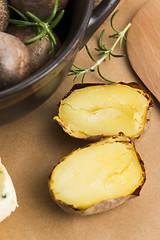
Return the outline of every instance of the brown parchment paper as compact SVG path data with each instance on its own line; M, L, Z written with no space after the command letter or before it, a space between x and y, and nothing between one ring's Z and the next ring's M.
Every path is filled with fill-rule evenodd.
M140 139L136 140L136 147L145 163L147 175L147 180L141 192L141 196L129 201L123 205L108 212L92 216L84 217L76 216L63 212L51 199L48 189L47 181L50 173L53 167L61 158L75 149L87 144L81 140L73 139L63 132L56 122L52 122L52 117L57 114L57 104L62 97L68 92L73 85L72 78L67 77L54 95L41 106L31 113L24 117L6 125L0 126L0 153L2 160L11 176L16 189L19 206L13 214L7 219L0 223L0 240L49 240L47 239L59 240L156 240L160 239L160 144L160 107L156 100L151 115L150 126ZM128 82L135 81L140 81L132 69L126 56L125 58L115 58L102 64L101 70L104 75L111 80ZM122 0L119 6L120 11L115 18L115 24L118 29L123 29L137 11L148 0ZM104 41L109 48L113 43L113 39L108 39L108 35L113 33L110 27L109 18L105 23L101 26L88 43L90 49L94 49L101 31L105 28ZM77 65L84 67L88 66L92 64L83 48L78 54L75 61ZM91 73L86 76L85 82L103 82L96 73ZM122 53L125 52L125 45L123 45ZM117 47L115 53L120 53ZM82 81L77 79L77 83Z

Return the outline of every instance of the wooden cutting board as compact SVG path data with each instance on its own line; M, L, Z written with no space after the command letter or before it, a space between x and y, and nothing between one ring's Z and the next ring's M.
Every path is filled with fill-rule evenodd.
M127 46L128 56L131 64L134 70L141 80L146 86L153 94L158 100L160 103L160 0L150 0L143 6L133 18L131 23L132 23L127 35Z

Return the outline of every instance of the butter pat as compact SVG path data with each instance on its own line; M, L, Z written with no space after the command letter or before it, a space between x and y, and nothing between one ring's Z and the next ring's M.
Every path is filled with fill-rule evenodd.
M15 211L16 207L18 207L17 199L16 194L11 178L8 173L5 167L1 162L1 158L0 160L0 222L3 221L6 217L10 216L11 212Z

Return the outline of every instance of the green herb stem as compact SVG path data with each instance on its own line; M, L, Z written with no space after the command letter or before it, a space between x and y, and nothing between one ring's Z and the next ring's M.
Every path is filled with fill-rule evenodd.
M123 41L126 31L127 32L131 25L131 23L130 23L122 30L124 31L119 32L119 36L115 42L110 50L111 50L112 53L113 51L118 43L118 42L122 40ZM123 45L120 45L120 49L121 47Z
M73 79L75 80L78 76L82 75L82 82L84 82L84 78L88 72L92 72L97 68L98 73L100 76L100 77L109 82L115 83L112 81L107 79L101 74L100 69L99 67L102 62L106 60L107 57L111 58L111 56L116 57L123 57L126 55L117 55L113 54L113 52L118 43L120 43L120 47L121 49L123 39L124 39L125 34L128 30L131 25L131 23L129 23L123 30L118 32L118 36L115 42L111 48L109 49L106 48L105 45L102 44L102 38L104 33L104 29L102 32L99 39L99 49L94 49L100 52L100 54L98 54L103 56L98 60L96 61L93 57L87 45L85 46L88 54L90 57L95 63L95 64L90 67L85 69L79 67L74 64L72 65L77 69L71 69L70 72L69 76L74 75L76 75L77 76Z
M45 21L43 21L32 13L28 11L26 13L26 15L25 15L17 9L9 5L9 7L15 11L23 20L9 19L9 22L16 25L20 27L35 26L36 26L37 30L37 35L34 37L26 41L25 44L30 44L42 38L43 36L48 35L48 36L50 40L51 51L51 55L53 58L54 49L54 45L56 45L56 40L52 32L53 28L59 23L62 18L64 14L64 10L63 10L59 13L57 17L56 17L55 17L58 9L58 0L55 0L55 2L53 10L51 14L47 20ZM54 20L54 16L55 18ZM31 22L30 20L31 18Z

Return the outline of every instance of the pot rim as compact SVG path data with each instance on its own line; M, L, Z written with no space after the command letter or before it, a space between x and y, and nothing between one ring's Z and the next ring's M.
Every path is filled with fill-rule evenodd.
M84 18L80 27L77 31L72 40L67 46L53 61L36 73L27 78L26 80L19 83L14 86L8 88L0 91L0 98L6 97L10 95L14 94L32 85L42 78L54 69L62 62L66 59L71 52L75 49L82 39L84 33L87 27L89 20L90 20L94 4L94 0L88 0L88 5L86 9L86 11L84 15Z

